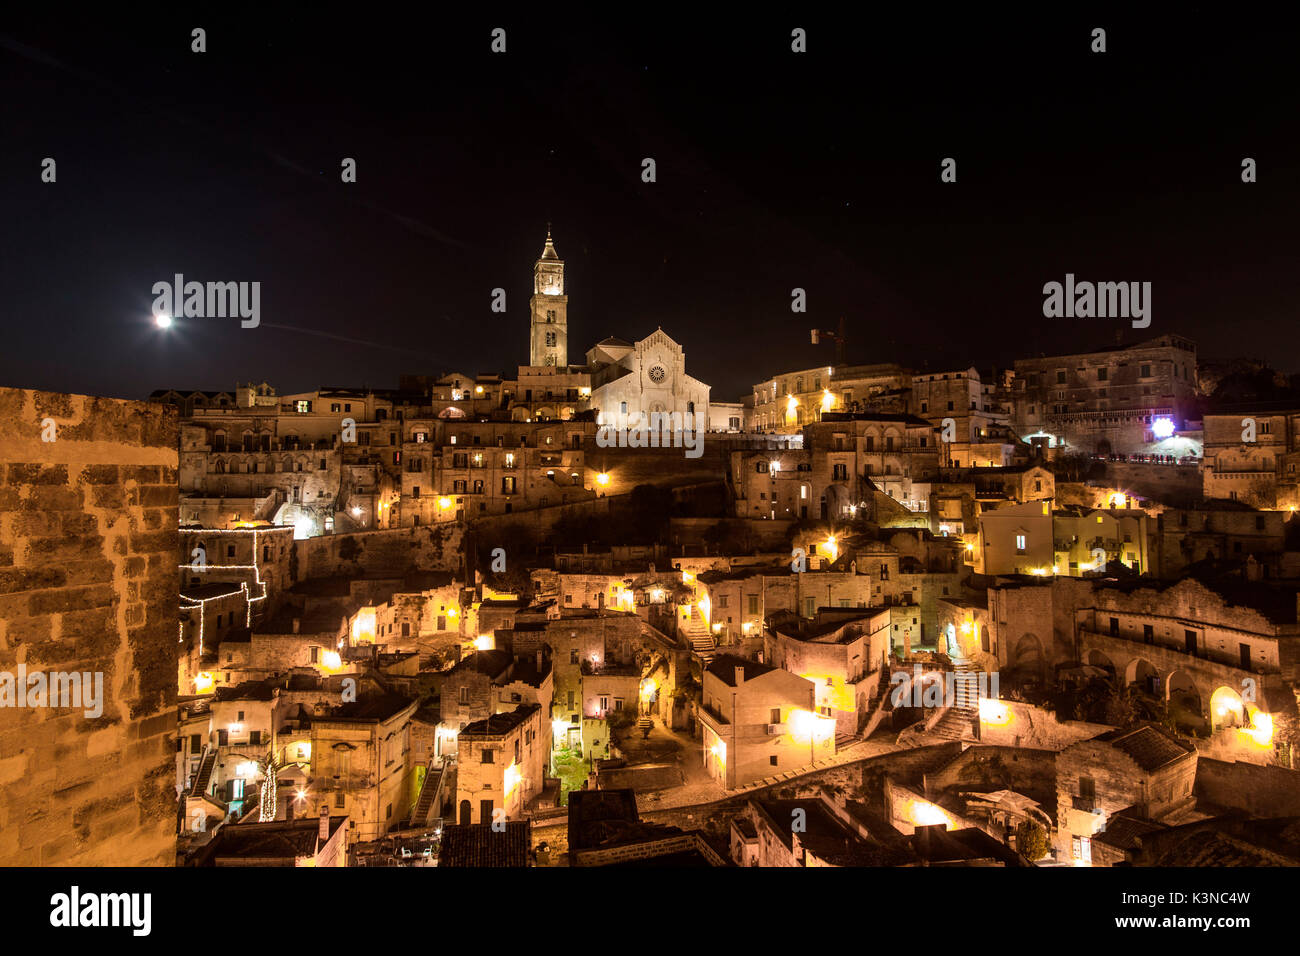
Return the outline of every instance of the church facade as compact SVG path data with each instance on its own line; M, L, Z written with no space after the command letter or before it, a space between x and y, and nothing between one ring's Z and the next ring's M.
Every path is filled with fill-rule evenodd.
M635 343L609 337L587 351L584 366L568 366L567 305L564 280L564 261L559 257L548 229L543 252L534 265L534 293L530 300L530 366L519 369L521 386L527 382L531 393L575 394L580 402L567 406L576 411L594 409L599 424L620 428L648 426L653 416L672 416L686 427L702 432L708 429L710 387L686 373L684 350L661 328ZM553 378L556 385L547 388Z

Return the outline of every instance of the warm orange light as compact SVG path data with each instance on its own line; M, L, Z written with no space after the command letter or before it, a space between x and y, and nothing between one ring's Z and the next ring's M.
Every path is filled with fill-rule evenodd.
M596 475L596 483L601 486L606 486L609 484L610 478L609 474L603 472Z
M493 648L494 640L493 635L479 635L474 642L474 647L478 650L489 650Z
M823 742L833 736L835 727L834 719L802 709L796 709L791 711L788 721L791 737L797 741L806 742Z
M1002 701L991 698L980 698L979 703L979 711L981 722L993 726L1005 726L1011 723L1012 717L1010 710Z
M353 620L351 634L353 642L374 642L376 629L376 609L372 607L366 607L359 610Z
M214 683L213 675L209 672L200 672L193 680L195 687L196 693L205 693L213 689Z

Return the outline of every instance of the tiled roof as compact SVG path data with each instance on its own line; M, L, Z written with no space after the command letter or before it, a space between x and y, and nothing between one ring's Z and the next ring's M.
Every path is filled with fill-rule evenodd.
M1098 739L1107 740L1113 746L1128 755L1144 770L1149 771L1157 769L1192 753L1193 749L1152 725L1146 725L1139 728L1116 736L1105 735Z
M528 867L531 842L531 825L529 821L506 821L503 830L494 830L492 824L458 825L444 825L438 863L439 867Z
M722 654L713 658L706 671L729 686L736 686L735 673L737 668L743 669L744 680L748 681L775 670L772 666L730 655Z

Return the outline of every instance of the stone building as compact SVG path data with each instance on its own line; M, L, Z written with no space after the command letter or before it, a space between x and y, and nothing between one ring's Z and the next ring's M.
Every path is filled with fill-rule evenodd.
M176 849L175 755L178 603L176 590L177 418L175 410L156 404L7 388L0 390L0 864L11 866L172 866Z
M982 383L979 371L973 367L955 371L919 374L912 376L908 410L911 414L928 421L935 426L938 434L941 465L961 467L985 464L996 466L1010 465L1018 442L1007 430L1011 412Z
M597 424L614 429L636 428L642 423L649 427L655 415L681 416L681 421L701 435L707 431L710 387L686 374L684 349L660 328L633 344L614 338L606 339L587 352L587 364L591 371L591 408L597 412Z
M1124 815L1157 822L1195 804L1194 788L1197 762L1196 749L1155 725L1145 725L1132 730L1122 730L1072 744L1057 754L1057 824L1055 832L1057 858L1073 861L1077 865L1092 864L1092 841L1105 829L1110 818Z
M794 433L807 423L820 420L824 413L872 412L894 414L907 412L907 398L911 383L911 372L894 363L856 366L820 367L783 373L754 386L750 427L758 431L772 433Z
M530 335L530 365L534 367L567 367L567 312L568 296L564 294L564 264L557 254L548 228L543 253L534 266L534 293L530 301L531 326Z
M1060 356L1015 359L1015 406L1011 424L1022 438L1045 447L1088 454L1167 454L1179 458L1196 451L1196 444L1178 436L1195 410L1197 358L1194 343L1180 336L1168 335L1135 344Z
M1295 511L1300 505L1300 409L1288 406L1279 407L1275 405L1237 406L1231 412L1221 411L1205 414L1203 420L1204 435L1203 494L1206 499L1229 499L1257 508Z
M410 727L418 703L400 695L388 694L346 703L310 717L312 768L310 790L321 806L346 812L357 840L368 841L377 839L409 818L416 770L411 756Z
M907 415L825 413L818 422L803 427L803 449L732 452L729 477L737 517L777 519L847 519L868 508L874 491L881 491L911 511L928 508L929 482L935 477L938 461L937 439L929 422Z
M702 703L699 718L703 731L702 746L703 762L711 777L728 790L832 757L835 751L835 723L816 709L816 688L811 680L768 665L724 654L713 658L703 672Z
M1220 561L1245 561L1253 559L1258 564L1261 577L1284 577L1289 569L1285 564L1285 543L1288 512L1257 510L1242 502L1211 498L1194 508L1165 508L1158 517L1152 570L1162 578L1171 579L1181 576L1188 566L1208 558Z
M499 713L469 724L460 733L457 766L457 820L460 825L491 824L501 819L519 820L530 801L542 791L550 754L551 734L542 719L542 708L537 704L522 704L512 711ZM504 812L500 819L494 815L497 810Z
M764 661L811 681L814 685L816 713L834 719L838 733L855 734L867 713L869 702L877 693L888 666L891 615L888 608L869 608L864 610L820 609L812 620L800 619L788 613L774 615L767 623L764 635Z

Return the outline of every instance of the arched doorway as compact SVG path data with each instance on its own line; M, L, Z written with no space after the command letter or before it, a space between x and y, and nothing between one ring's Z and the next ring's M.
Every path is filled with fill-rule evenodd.
M1153 694L1158 693L1159 683L1159 675L1155 667L1148 661L1142 658L1135 658L1129 662L1125 669L1125 685L1137 685L1144 693Z
M1097 650L1093 650L1088 653L1086 663L1089 665L1106 671L1109 679L1112 683L1115 679L1117 670L1114 664L1106 654Z
M468 826L471 822L471 806L469 800L462 800L459 805L459 823L463 826Z
M1042 686L1045 680L1046 662L1041 642L1033 633L1026 633L1017 642L1011 657L1011 667L1013 683L1021 687L1036 685Z
M1169 715L1179 729L1191 731L1207 731L1210 723L1205 719L1202 699L1194 680L1186 671L1176 670L1167 677L1165 692Z
M1210 701L1210 714L1211 730L1216 731L1231 727L1243 727L1247 725L1245 706L1239 693L1228 686L1220 686L1213 691Z

